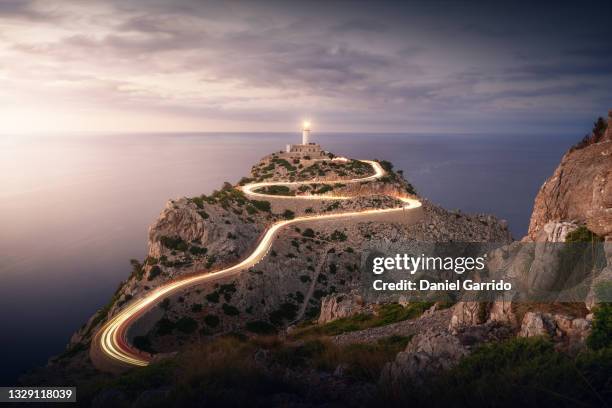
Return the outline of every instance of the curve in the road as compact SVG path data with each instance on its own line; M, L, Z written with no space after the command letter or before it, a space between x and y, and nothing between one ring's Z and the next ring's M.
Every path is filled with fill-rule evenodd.
M421 202L413 198L402 196L394 196L404 204L400 207L383 209L373 209L340 213L296 217L290 220L284 220L273 223L264 233L256 248L245 259L234 265L215 272L204 271L187 277L167 282L148 293L143 297L135 300L129 305L113 316L98 331L91 343L90 354L95 365L100 369L107 371L115 371L118 367L145 366L151 362L153 356L138 350L129 344L127 333L130 326L155 305L166 297L190 286L235 275L255 265L266 256L278 231L288 225L306 221L363 217L369 214L390 213L420 207ZM245 195L255 198L331 200L345 200L353 197L305 195L301 196L271 196L256 192L259 188L277 185L291 186L313 183L317 181L301 181L299 182L275 182L255 183L246 185L241 188ZM354 183L377 179L385 175L385 171L379 163L374 161L365 160L374 170L374 175L363 178L347 180L339 180L343 183Z

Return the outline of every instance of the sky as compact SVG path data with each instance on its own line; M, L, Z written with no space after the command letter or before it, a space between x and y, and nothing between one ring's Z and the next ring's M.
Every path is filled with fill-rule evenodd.
M612 108L612 1L567 2L485 1L268 1L124 0L110 1L0 0L0 134L59 132L247 131L260 132L292 131L306 118L313 122L313 131L340 132L481 132L586 133L595 118Z

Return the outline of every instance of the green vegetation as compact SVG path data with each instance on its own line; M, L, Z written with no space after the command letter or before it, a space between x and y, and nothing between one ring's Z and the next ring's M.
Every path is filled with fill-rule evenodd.
M341 365L346 367L345 375L353 380L374 382L378 381L383 366L388 362L393 360L398 352L404 349L410 338L403 336L390 336L372 344L362 343L350 344L341 346L323 339L312 339L296 344L281 344L272 350L272 359L280 365L298 369L309 368L326 371L331 371Z
M139 261L135 259L130 259L130 263L132 266L132 273L131 275L135 277L137 280L141 280L144 274L144 271L143 266Z
M309 228L307 228L302 232L302 236L309 238L314 238L315 234L313 229Z
M315 194L323 194L333 190L333 186L327 184L323 184L321 187L316 190L315 189Z
M337 230L336 230L331 234L330 239L332 241L345 241L347 240L347 236L344 232Z
M210 327L213 328L217 327L219 325L220 321L219 317L215 315L210 315L205 316L204 321L205 324Z
M159 240L162 245L169 249L180 251L186 251L188 248L188 244L181 238L177 236L175 237L162 236Z
M290 321L294 320L297 316L298 306L289 302L285 302L280 305L278 309L270 313L269 319L274 325L279 326L283 325L285 321Z
M151 353L155 353L155 351L152 347L150 340L147 336L135 336L133 340L133 345L138 349L147 352Z
M220 285L218 290L219 294L223 295L224 298L226 302L230 301L232 296L237 290L235 283L232 283L228 284L224 284Z
M603 117L599 117L593 125L591 133L584 136L582 140L570 148L570 151L578 150L588 146L592 144L600 142L605 134L607 127L607 122Z
M294 218L295 217L295 213L292 211L288 209L287 209L283 212L282 217L289 220Z
M219 296L220 296L219 292L215 291L205 296L206 300L212 303L218 303L219 301Z
M157 334L162 336L171 334L174 330L175 326L174 322L169 319L165 317L163 317L157 322L156 326Z
M590 351L584 352L573 358L566 354L557 352L551 342L541 338L515 338L507 341L483 346L464 359L454 368L430 379L419 388L408 382L396 388L384 390L386 398L398 406L409 403L413 405L478 407L483 406L508 407L522 406L526 407L547 406L567 407L584 406L605 406L604 400L610 401L611 393L609 381L612 370L612 349L608 348L596 352Z
M603 238L598 236L592 232L585 226L581 226L573 231L567 234L565 240L566 243L581 242L602 242Z
M210 268L213 266L216 261L216 256L214 255L209 255L207 261L205 265L205 267L209 269Z
M247 331L257 334L261 334L265 335L276 334L277 330L275 326L265 321L253 321L246 323L245 327Z
M415 318L419 316L433 304L425 301L418 303L412 303L405 307L396 303L392 303L381 305L377 311L377 315L369 314L360 314L353 316L336 320L322 325L307 326L296 330L291 337L300 338L323 335L328 336L334 336L342 333L382 326L401 321Z
M289 187L281 185L275 185L271 186L265 187L254 190L258 193L266 194L270 195L289 196L294 196L295 192L290 189Z
M612 303L601 303L594 309L594 314L593 327L590 335L587 339L587 345L594 350L598 350L607 348L612 350Z
M225 314L229 316L238 316L240 312L239 311L236 307L233 306L226 303L225 303L222 305L222 309Z
M207 253L207 248L196 246L193 245L189 247L189 252L193 255L197 256L204 255Z
M270 212L271 210L271 204L269 201L251 200L250 202L255 209L266 212Z
M156 266L153 266L149 272L149 276L148 276L147 280L150 281L154 279L161 274L161 269L159 266L155 265Z
M202 304L196 303L195 303L191 305L191 311L194 313L198 313L202 311L203 309L203 308Z
M176 329L181 332L187 334L193 333L197 328L198 327L197 323L193 318L189 317L181 317L175 324Z

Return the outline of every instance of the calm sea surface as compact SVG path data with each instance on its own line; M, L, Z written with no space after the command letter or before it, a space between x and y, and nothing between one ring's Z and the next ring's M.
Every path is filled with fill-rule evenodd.
M300 139L298 134L132 134L53 136L0 136L0 362L0 385L12 385L18 374L31 367L44 364L49 356L60 353L71 335L97 309L107 302L119 283L130 274L129 258L144 258L148 226L155 220L167 199L210 192L226 180L234 182L247 173L258 158ZM515 238L525 234L534 197L543 181L552 173L564 151L576 140L576 136L368 134L315 134L312 138L334 153L356 158L374 158L390 160L401 169L422 195L447 208L471 212L489 212L507 220Z

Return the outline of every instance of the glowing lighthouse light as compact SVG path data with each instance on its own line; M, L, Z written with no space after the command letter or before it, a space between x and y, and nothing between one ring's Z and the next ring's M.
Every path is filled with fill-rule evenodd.
M304 121L302 125L302 144L305 145L309 144L310 133L310 129L311 125L309 121Z

